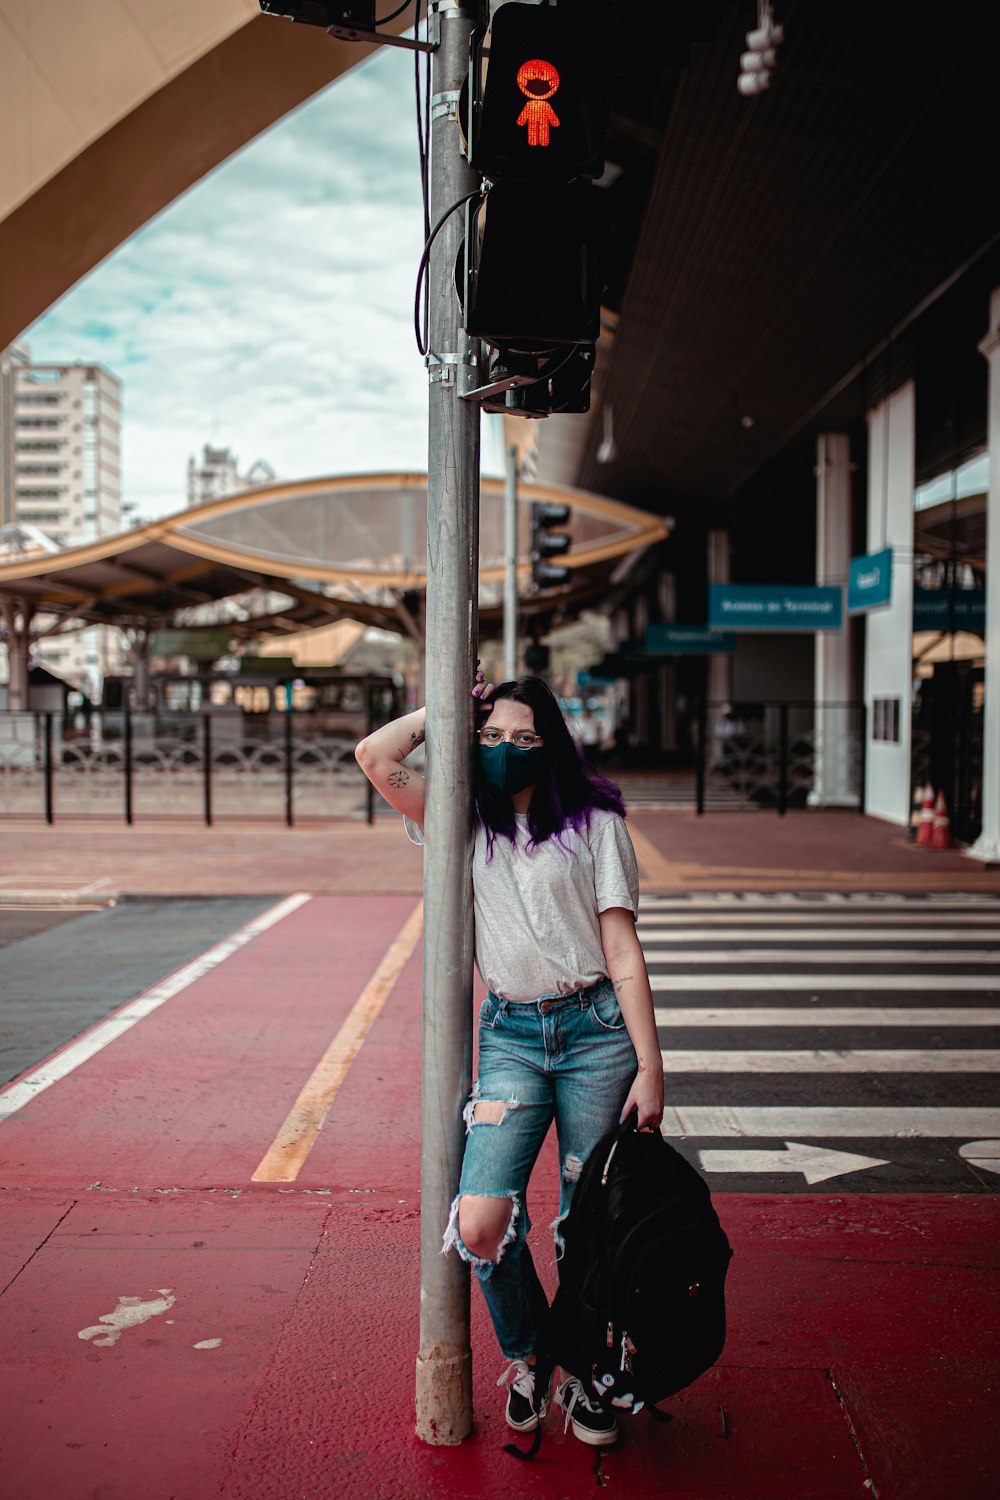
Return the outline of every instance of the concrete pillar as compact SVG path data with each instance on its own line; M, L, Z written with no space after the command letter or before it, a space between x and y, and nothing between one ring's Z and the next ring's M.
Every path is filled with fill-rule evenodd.
M661 662L659 669L659 745L662 751L677 751L677 697L676 666L673 660ZM660 575L658 587L658 600L661 620L666 624L676 621L676 577L671 571L665 571Z
M893 547L892 604L865 616L865 701L867 706L866 795L865 811L904 827L910 823L910 804L912 701L912 644L915 429L915 386L911 380L892 393L890 397L868 413L869 447L867 552ZM879 698L896 704L899 740L873 740L873 703Z
M0 600L8 654L8 684L7 707L10 712L27 712L29 707L30 626L33 611L21 600L5 599Z
M634 680L634 730L637 741L641 746L648 747L651 735L651 718L650 714L651 686L648 674L643 673ZM632 607L632 618L631 637L641 646L644 640L646 628L649 623L649 603L646 597L640 594L635 600Z
M814 675L814 780L808 803L815 806L857 806L857 793L852 788L852 730L850 710L846 706L853 698L851 675L850 631L847 621L839 632L820 631L815 634ZM851 535L851 473L849 437L842 433L823 433L817 438L816 487L816 584L827 586L845 586L848 579Z
M989 469L987 505L984 727L982 790L982 827L980 835L968 852L971 857L990 863L1000 863L1000 287L991 294L990 330L978 347L989 363L988 425Z
M149 674L150 634L149 630L141 627L135 629L130 638L130 652L133 663L133 693L135 710L141 713L147 711L149 704Z
M707 656L706 693L709 704L707 721L708 763L710 769L715 769L722 764L723 748L722 737L716 732L722 711L721 705L730 703L733 695L733 655L719 653ZM725 584L731 582L731 562L729 532L717 529L709 531L707 539L707 574L709 584Z

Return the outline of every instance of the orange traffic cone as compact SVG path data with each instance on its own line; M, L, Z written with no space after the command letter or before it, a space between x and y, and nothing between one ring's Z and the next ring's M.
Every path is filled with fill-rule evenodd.
M940 850L945 850L951 848L950 823L943 791L939 791L935 808L930 847Z
M919 846L930 847L933 833L934 817L934 794L933 789L929 783L925 787L921 819L916 841Z
M922 806L924 798L924 790L920 784L914 784L911 801L911 817L907 835L908 841L912 843L916 841L921 823Z

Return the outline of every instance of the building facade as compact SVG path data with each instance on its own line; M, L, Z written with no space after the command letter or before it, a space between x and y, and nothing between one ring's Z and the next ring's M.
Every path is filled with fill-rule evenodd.
M118 533L123 525L121 478L121 380L101 365L34 363L24 345L5 349L0 370L0 470L3 525L9 527L8 544L22 534L26 545L37 531L61 548L83 545ZM120 670L123 653L118 631L95 628L62 635L43 636L34 644L33 661L91 694L98 693L105 673Z

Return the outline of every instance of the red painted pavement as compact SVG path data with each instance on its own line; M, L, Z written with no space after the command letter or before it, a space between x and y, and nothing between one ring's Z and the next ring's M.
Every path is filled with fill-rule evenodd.
M473 1302L475 1438L455 1449L428 1449L413 1438L413 1369L418 1337L419 957L408 963L348 1077L318 1143L295 1186L250 1185L249 1178L294 1098L414 904L411 898L318 898L260 936L0 1127L3 1259L0 1490L6 1500L100 1500L325 1497L578 1497L606 1488L637 1500L666 1495L676 1500L865 1500L993 1500L997 1469L998 1204L995 1196L719 1195L716 1202L736 1249L730 1286L730 1337L722 1363L670 1404L675 1420L664 1428L641 1416L628 1424L625 1446L599 1460L551 1419L538 1463L524 1467L506 1455L496 1352L476 1288ZM173 1304L104 1347L77 1335L111 1313L121 1296L152 1299L168 1288ZM537 1262L551 1287L554 1165L547 1151L531 1200Z

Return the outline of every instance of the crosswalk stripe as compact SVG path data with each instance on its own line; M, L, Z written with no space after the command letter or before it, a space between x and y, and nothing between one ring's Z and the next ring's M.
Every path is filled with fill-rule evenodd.
M890 927L839 926L832 923L823 927L774 926L758 927L750 924L720 928L711 923L708 931L702 930L702 924L687 922L678 930L644 922L640 917L637 927L642 943L663 942L676 943L700 940L762 942L766 941L805 942L840 940L858 942L968 942L989 940L991 932L976 928L930 928L922 924L911 930L908 926ZM997 943L1000 948L1000 929L997 929Z
M819 964L858 964L859 960L870 963L957 965L961 964L1000 965L1000 945L995 949L959 950L921 949L867 949L855 951L850 948L824 949L767 948L709 949L683 949L679 950L644 948L647 963L672 965L686 963L704 964L737 962L766 963L800 962L804 959Z
M782 1137L800 1140L811 1138L944 1138L963 1137L969 1141L1000 1137L1000 1109L984 1107L882 1106L842 1107L699 1105L670 1105L665 1109L662 1130L665 1135L696 1137Z
M810 919L840 915L854 916L866 912L879 914L900 913L946 915L959 917L981 915L996 920L1000 914L1000 898L992 895L972 895L950 896L943 892L929 898L875 892L860 894L821 892L807 899L792 893L749 893L714 896L704 893L694 896L642 894L640 906L641 911L659 911L683 913L764 914L776 916L794 915Z
M1000 973L992 975L901 973L875 974L860 971L848 974L812 973L654 973L649 976L653 992L764 990L789 990L811 992L822 990L842 990L863 991L904 989L910 992L943 991L979 991L990 992L1000 990Z
M657 1027L727 1027L861 1027L872 1026L919 1027L1000 1026L1000 1009L989 1007L920 1008L900 1007L823 1007L819 1008L757 1007L695 1008L687 1007L656 1007L654 1013Z
M1000 1050L982 1049L963 1049L743 1050L739 1051L721 1050L695 1051L666 1049L662 1053L664 1073L877 1073L918 1072L953 1073L994 1072L1000 1065Z

